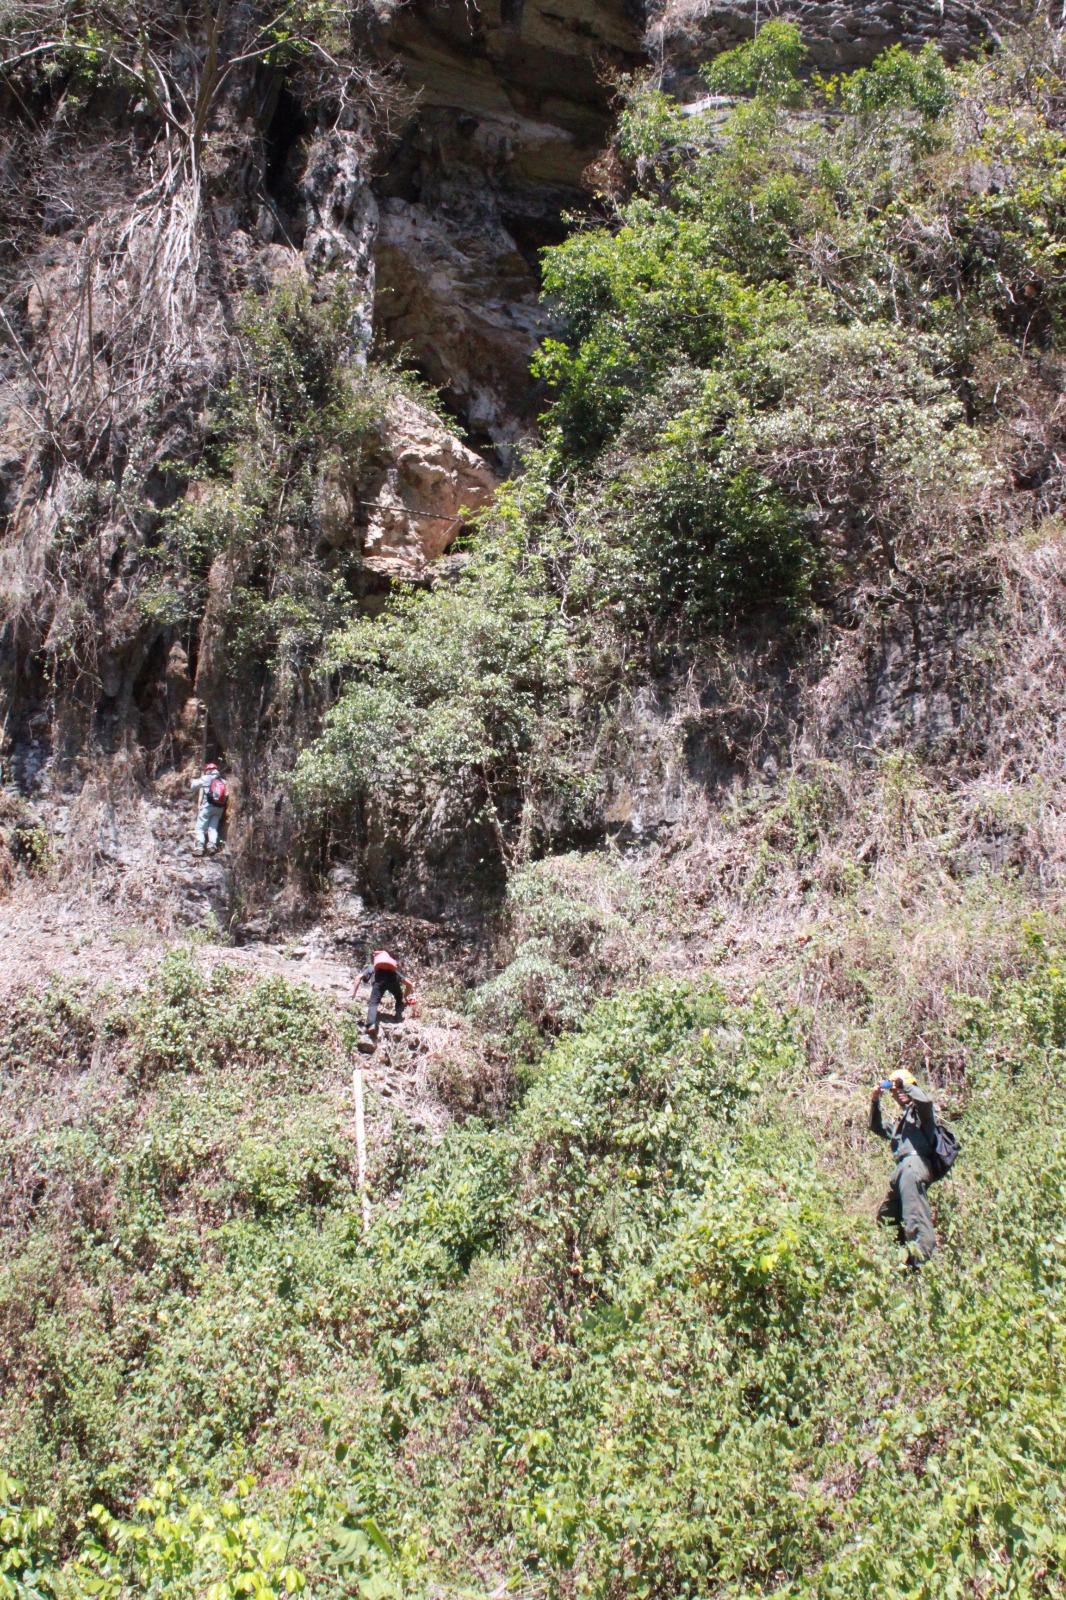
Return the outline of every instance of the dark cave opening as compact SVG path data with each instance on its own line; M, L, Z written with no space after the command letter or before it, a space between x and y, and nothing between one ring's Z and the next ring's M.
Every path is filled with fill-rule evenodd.
M294 158L302 141L310 130L310 121L303 107L289 89L282 84L263 137L264 157L264 189L267 202L288 243L298 246L302 243L303 223L303 206L297 180L299 160Z
M566 220L561 209L556 215L531 216L527 214L519 214L501 207L501 219L521 255L534 274L539 285L543 280L542 249L562 243L573 230L573 223ZM585 197L577 197L572 210L578 210Z

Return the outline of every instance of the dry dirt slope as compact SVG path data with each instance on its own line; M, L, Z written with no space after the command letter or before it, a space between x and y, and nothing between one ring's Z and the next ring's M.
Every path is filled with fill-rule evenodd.
M127 992L141 988L172 949L185 948L203 971L223 963L250 983L272 977L308 987L335 1005L363 1016L367 991L353 1001L353 982L373 944L388 941L401 951L420 993L441 957L433 948L435 931L411 919L372 917L351 889L344 871L318 904L316 921L304 918L298 931L256 937L250 926L233 937L222 931L232 919L233 879L224 850L217 859L196 859L191 849L190 809L186 803L129 800L116 823L114 812L94 813L93 869L85 871L85 818L72 806L39 806L31 816L43 824L56 854L42 872L16 871L0 896L0 1008L26 987L87 984L92 990ZM421 1002L400 1028L385 1027L374 1055L356 1057L371 1088L402 1108L414 1123L438 1132L449 1116L435 1083L454 1080L470 1052L463 1020L444 1007ZM266 932L271 922L265 918L254 926Z

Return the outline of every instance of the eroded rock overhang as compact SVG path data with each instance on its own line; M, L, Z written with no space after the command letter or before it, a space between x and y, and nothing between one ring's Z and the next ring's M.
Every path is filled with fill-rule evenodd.
M619 0L488 0L482 5L420 1L396 11L384 38L385 52L402 60L405 79L417 98L416 108L373 183L379 205L374 318L378 339L393 344L442 394L474 442L491 449L505 465L511 446L529 430L542 397L528 374L532 352L551 324L539 297L539 251L566 236L566 216L590 204L583 176L609 140L613 76L642 62L642 22Z

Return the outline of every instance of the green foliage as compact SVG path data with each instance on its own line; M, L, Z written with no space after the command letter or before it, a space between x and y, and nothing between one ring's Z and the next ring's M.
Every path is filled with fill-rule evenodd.
M964 1118L965 1163L935 1194L944 1250L916 1286L900 1275L893 1248L856 1215L824 1168L824 1151L797 1126L793 1104L774 1100L799 1065L787 1032L765 1008L722 1013L720 1000L668 992L606 1006L574 1042L558 1049L518 1120L524 1147L515 1295L523 1313L486 1341L477 1299L464 1325L477 1353L452 1355L458 1385L478 1382L477 1427L456 1471L454 1516L467 1520L486 1501L497 1507L482 1537L511 1537L553 1587L594 1594L753 1594L931 1596L982 1583L994 1593L1057 1592L1065 1549L1061 1494L1064 1260L1057 1243L1030 1257L1026 1241L1051 1239L1062 1190L1063 1130L1042 1062L1023 1085L998 1075L975 1079L976 1096ZM448 1454L454 1403L439 1385L437 1450ZM427 1351L426 1367L446 1356L455 1323ZM1009 1176L1003 1172L1005 1127L1011 1127ZM674 1076L659 1088L658 1066L670 1060ZM422 1405L419 1452L431 1425Z
M599 448L624 420L635 396L645 393L659 373L686 358L703 366L722 354L728 322L743 314L743 286L717 265L709 251L706 231L699 221L639 203L623 228L610 234L596 230L585 231L546 255L544 290L566 316L572 333L569 342L547 341L535 370L562 392L553 413L571 452L587 454Z
M916 55L897 45L891 47L868 68L859 69L844 80L842 87L842 102L846 110L866 118L887 108L919 111L923 117L934 120L943 115L951 103L954 91L952 81L943 60L933 45L928 44Z
M568 762L572 720L569 703L572 663L569 636L554 602L524 566L507 558L483 563L456 585L399 600L381 621L360 619L332 641L332 662L350 670L350 685L329 713L322 738L300 757L295 774L295 794L305 811L318 815L362 803L399 811L443 805L458 826L481 823L504 855L527 853L533 842L528 819L523 816L523 798L548 785L580 809L582 784Z
M37 1303L36 1324L3 1349L8 1372L35 1372L32 1403L0 1412L5 1450L35 1453L32 1500L5 1485L3 1570L47 1593L272 1594L307 1591L383 1597L464 1584L493 1549L518 1584L593 1596L794 1594L825 1600L1059 1593L1065 1574L1066 1367L1066 1135L1061 1114L1063 979L1057 946L1034 932L1029 975L957 1013L972 1042L959 1166L932 1192L942 1252L914 1279L872 1220L872 1196L889 1178L883 1151L842 1145L836 1123L810 1123L803 1108L810 1085L799 1023L759 997L731 1005L714 986L663 981L601 1003L544 1057L511 1124L491 1130L470 1122L398 1165L399 1194L375 1207L367 1233L350 1187L307 1178L296 1107L321 1144L337 1112L299 1071L289 1099L281 1060L300 1047L318 1078L327 1072L325 1043L299 1045L319 1003L295 990L269 995L269 1032L246 1006L237 1023L236 982L169 972L126 1015L125 1051L187 1006L199 1027L169 1038L141 1124L109 1116L81 1132L80 1170L110 1136L111 1196L92 1232L70 1231L66 1209L42 1217L21 1258L40 1280L45 1240L63 1241L68 1305ZM529 935L582 947L625 888L588 876L584 905L564 889L577 870L560 863L546 877L528 868L515 895ZM785 806L790 828L825 827L833 796L813 780ZM69 1517L79 1472L81 1516Z
M14 999L4 1032L0 1039L0 1070L8 1080L23 1072L86 1068L88 1064L98 1023L88 997L76 988L49 987L43 990L27 989Z
M40 876L46 875L54 867L56 858L53 840L44 824L39 823L31 826L21 826L13 831L11 841L12 853L18 863L24 866L29 873Z
M968 995L958 1000L969 1030L998 1064L1015 1073L1035 1070L1043 1066L1060 1073L1066 1065L1066 954L1060 941L1033 922L1026 928L1026 940L1037 961L1034 968L1023 980L996 983L988 999Z
M502 970L477 988L469 1006L483 1028L502 1039L517 1060L534 1061L549 1038L580 1025L596 1000L645 968L650 944L677 915L676 897L666 888L649 883L637 865L612 852L574 852L544 858L517 869L508 882L505 909L510 958Z
M210 574L216 587L208 625L217 632L230 670L257 681L268 674L280 708L288 704L329 632L351 616L358 588L358 557L323 543L321 524L327 500L355 496L379 448L390 378L380 370L359 370L350 359L354 307L342 288L324 305L313 304L308 286L293 280L264 299L248 298L240 325L240 361L229 388L219 402L206 460L181 501L166 516L154 573L139 602L148 613L167 624L199 618L208 604Z
M174 549L201 570L219 547L241 551L278 532L283 523L309 521L319 481L331 471L343 470L356 478L378 441L385 394L378 375L359 371L350 360L351 322L356 310L342 287L325 304L314 305L307 285L292 279L264 299L248 297L240 320L241 360L229 388L220 401L210 456L216 470L202 480L201 498L177 510L172 518Z
M251 989L241 986L232 970L220 964L205 976L191 947L169 951L153 980L129 1012L130 1057L139 1075L150 1078L161 1072L233 1067L277 1069L283 1063L286 1078L294 1085L310 1083L323 1058L339 1046L336 1022L310 992L281 978L260 979Z
M749 467L735 471L719 444L687 428L672 430L673 435L643 468L632 471L608 492L622 518L636 573L633 585L653 617L674 617L685 631L695 633L724 625L739 613L760 605L779 605L785 615L804 613L813 561L810 541L790 506L761 474Z
M342 1502L298 1485L291 1490L288 1521L273 1524L254 1508L252 1480L239 1479L229 1495L206 1498L183 1491L173 1475L158 1481L138 1503L136 1520L122 1523L99 1505L91 1513L97 1529L73 1564L72 1575L81 1592L112 1600L131 1594L165 1596L169 1600L233 1600L250 1595L259 1600L276 1600L305 1591L356 1597L360 1600L401 1600L421 1591L408 1581L410 1563L398 1554L370 1518L348 1527L351 1516Z
M298 1592L307 1586L301 1567L288 1559L303 1556L310 1542L307 1525L286 1534L265 1524L242 1504L251 1486L239 1481L231 1498L223 1500L216 1510L177 1492L173 1481L165 1479L153 1486L152 1494L138 1501L138 1522L122 1524L99 1505L92 1513L99 1534L86 1547L82 1562L86 1589L109 1600L131 1592L191 1598L206 1592L216 1600L236 1600L237 1596L250 1594L266 1600Z
M808 52L801 38L800 29L794 24L774 19L766 22L752 40L719 55L702 69L702 75L712 91L728 94L753 94L774 104L801 105L805 99L801 71Z
M0 1469L0 1600L41 1600L53 1592L47 1575L38 1570L41 1560L42 1536L50 1525L50 1513L44 1508L25 1510L21 1503L23 1490L20 1484Z
M530 1094L519 1123L528 1134L529 1173L537 1175L523 1218L536 1240L536 1254L566 1266L559 1293L574 1278L603 1292L655 1237L657 1225L707 1177L698 1158L699 1132L709 1119L729 1121L756 1088L763 1073L794 1061L794 1041L758 1003L735 1012L714 991L702 993L680 983L666 983L603 1004L593 1012L586 1030L557 1046Z
M420 1322L442 1287L453 1285L465 1274L476 1256L498 1244L512 1195L513 1156L508 1138L480 1129L474 1121L450 1130L430 1160L408 1183L395 1209L379 1213L368 1240L379 1284L379 1302L374 1314L387 1335L414 1329L414 1343L420 1339ZM362 1250L361 1236L352 1224L352 1248Z
M652 87L629 81L615 148L621 168L609 224L584 226L544 253L544 289L562 324L537 355L536 372L551 386L542 439L484 521L458 587L399 602L381 622L341 631L332 659L348 679L324 737L302 761L296 787L315 826L348 829L357 811L395 838L482 822L473 853L508 869L581 836L619 752L614 739L630 687L757 620L789 636L842 600L970 555L988 541L1003 480L1003 447L1038 392L1053 407L1044 357L1060 348L1063 322L1062 83L1055 57L1034 34L983 62L948 68L930 46L914 56L895 47L860 72L813 87L824 104L816 116L803 110L802 47L794 25L771 20L751 42L717 58L708 81L744 98L690 117ZM530 985L549 982L543 952L526 955Z

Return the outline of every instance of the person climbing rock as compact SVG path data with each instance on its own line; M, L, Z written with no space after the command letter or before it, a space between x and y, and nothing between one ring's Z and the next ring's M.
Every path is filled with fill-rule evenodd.
M370 983L371 987L365 1031L373 1039L377 1038L379 1005L383 995L390 992L395 1002L395 1020L398 1024L403 1018L405 1004L413 993L412 985L399 970L396 960L387 950L376 950L373 955L371 964L362 971L356 980L354 991L355 996L364 983Z
M937 1132L933 1100L928 1091L917 1086L915 1078L907 1072L898 1071L877 1085L872 1096L869 1125L871 1133L890 1142L896 1163L888 1194L877 1211L878 1222L895 1224L900 1244L907 1244L911 1265L916 1267L931 1257L937 1249L937 1241L926 1189L938 1174L937 1153ZM902 1113L890 1128L885 1127L881 1114L881 1093L889 1089Z
M217 764L210 762L205 765L202 776L192 781L191 788L200 792L199 804L195 829L195 853L201 856L207 853L215 854L219 847L219 828L223 818L228 797L227 786L220 774Z

